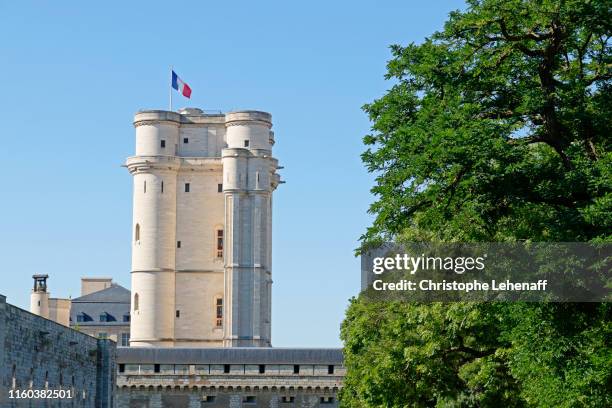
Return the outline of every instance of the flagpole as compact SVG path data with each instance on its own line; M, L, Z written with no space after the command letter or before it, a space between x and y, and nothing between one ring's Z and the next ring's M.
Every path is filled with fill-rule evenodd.
M173 91L172 84L172 76L173 68L171 65L170 69L171 73L171 83L169 89L169 101L170 109L168 110L172 111L172 89Z
M170 70L171 78L169 90L170 104L170 110L171 112L173 107L172 104L172 92L173 94L172 81L173 77L172 75L173 71L173 67L171 64Z

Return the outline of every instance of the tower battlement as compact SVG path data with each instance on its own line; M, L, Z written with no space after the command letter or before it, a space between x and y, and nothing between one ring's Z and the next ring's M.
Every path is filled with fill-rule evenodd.
M272 117L270 113L262 111L252 110L240 110L223 113L218 111L212 112L207 112L201 109L189 107L190 108L183 108L178 111L154 110L141 110L137 112L134 117L134 125L138 126L143 122L150 121L173 122L181 124L218 123L224 122L227 123L239 121L258 121L264 123L270 128L272 125Z

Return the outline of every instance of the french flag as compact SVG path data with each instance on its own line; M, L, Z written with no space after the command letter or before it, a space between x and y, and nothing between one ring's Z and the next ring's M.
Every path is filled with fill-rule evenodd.
M172 70L172 87L180 93L186 98L190 98L192 90L191 89L188 85L180 79L176 73Z

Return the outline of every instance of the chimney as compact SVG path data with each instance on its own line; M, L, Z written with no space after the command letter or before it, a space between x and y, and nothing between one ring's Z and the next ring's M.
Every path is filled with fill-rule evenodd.
M85 295L105 289L112 285L112 278L102 277L95 278L93 277L82 277L81 280L81 296L85 296Z

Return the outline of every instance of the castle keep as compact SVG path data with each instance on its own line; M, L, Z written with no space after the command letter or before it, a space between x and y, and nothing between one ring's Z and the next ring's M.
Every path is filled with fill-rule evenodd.
M118 349L117 407L261 407L298 406L302 407L337 406L336 397L345 373L341 349L271 348L271 266L272 194L280 183L278 162L272 155L274 136L270 114L258 111L242 111L209 115L198 109L189 108L178 111L140 111L135 115L136 155L127 159L126 166L133 176L132 272L130 347Z
M131 347L198 347L271 346L271 244L272 194L280 182L277 160L272 157L274 138L270 114L257 111L242 111L223 114L206 114L200 109L190 108L175 112L154 110L137 112L134 121L136 132L136 155L127 159L126 166L133 176L133 217Z

